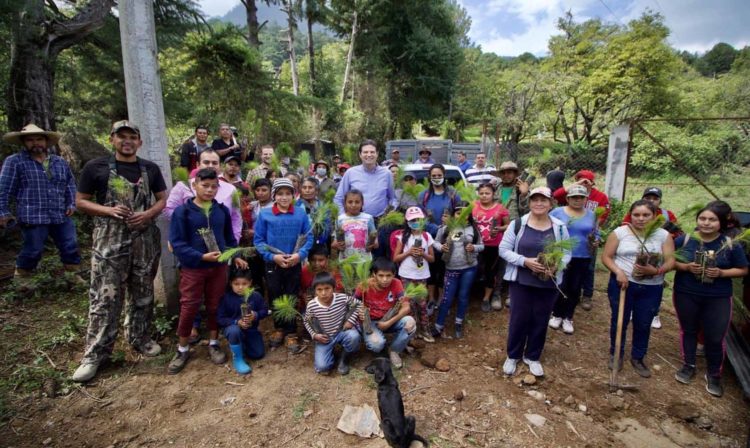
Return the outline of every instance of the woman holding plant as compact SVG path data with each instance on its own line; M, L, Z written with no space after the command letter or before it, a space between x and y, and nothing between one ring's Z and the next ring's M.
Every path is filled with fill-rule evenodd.
M750 240L750 230L733 239L727 235L730 212L723 207L710 204L697 213L697 230L692 236L683 235L678 237L675 243L679 250L679 260L675 264L676 270L673 300L680 326L683 366L675 375L676 380L689 385L696 372L696 351L698 330L702 328L704 333L707 370L705 377L707 392L718 397L722 396L721 374L724 357L724 341L731 318L732 304L732 278L746 276L748 271L748 263L741 240Z
M618 227L607 238L602 257L602 262L611 272L608 288L608 292L612 313L610 331L610 369L614 366L615 342L617 327L617 315L621 290L625 290L624 316L632 316L633 330L633 339L631 351L631 364L637 373L644 378L651 377L651 372L643 361L647 352L652 320L658 309L662 298L664 278L664 274L674 267L674 243L668 232L661 227L665 219L659 215L657 207L645 200L641 199L632 203L629 212L633 221L629 224ZM624 358L624 349L629 318L623 321L621 347L617 348L620 358Z
M573 243L564 224L556 218L549 215L554 203L549 188L539 186L529 193L530 212L517 220L512 221L504 235L499 248L499 254L507 263L504 279L509 283L509 291L513 301L510 313L507 348L508 357L502 367L506 376L515 374L518 362L522 359L534 376L543 376L544 372L540 360L545 341L548 321L558 293L558 284L562 283L563 270L570 259Z
M500 279L504 270L504 262L498 257L498 247L503 237L503 232L507 229L509 221L509 211L495 199L495 187L490 183L483 183L477 189L479 199L475 203L472 214L486 250L481 253L481 264L483 272L483 279L484 293L481 308L484 313L493 310L499 311L504 307L500 293ZM493 291L497 292L490 303L490 297Z
M567 192L567 205L553 210L550 215L565 223L569 233L577 242L572 251L572 257L563 274L563 281L561 287L561 292L556 301L548 326L557 330L562 326L563 332L567 334L574 334L573 316L580 299L584 280L595 249L591 242L599 241L599 232L594 212L585 208L589 190L580 185L572 185Z

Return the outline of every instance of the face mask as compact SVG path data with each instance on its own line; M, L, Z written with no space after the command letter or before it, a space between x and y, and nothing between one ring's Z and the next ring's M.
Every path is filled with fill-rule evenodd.
M324 168L317 168L316 171L317 175L321 177L326 176L327 172L328 171Z
M420 222L416 221L414 221L408 223L409 228L413 230L419 230L420 226Z
M443 184L445 179L443 178L439 178L441 179L431 179L431 183L436 186L439 186Z

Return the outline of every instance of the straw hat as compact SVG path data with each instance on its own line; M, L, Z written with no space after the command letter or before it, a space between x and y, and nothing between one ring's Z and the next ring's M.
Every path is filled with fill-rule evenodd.
M23 145L23 137L33 135L44 135L47 139L47 147L56 145L61 138L62 134L56 132L43 130L34 124L30 123L23 127L20 131L7 133L2 137L3 141L12 144Z

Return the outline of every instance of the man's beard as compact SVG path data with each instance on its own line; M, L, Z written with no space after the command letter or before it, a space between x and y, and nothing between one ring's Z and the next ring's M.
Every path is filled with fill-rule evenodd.
M29 148L29 152L35 154L43 154L47 152L47 148L46 147L38 146L33 146L30 150Z

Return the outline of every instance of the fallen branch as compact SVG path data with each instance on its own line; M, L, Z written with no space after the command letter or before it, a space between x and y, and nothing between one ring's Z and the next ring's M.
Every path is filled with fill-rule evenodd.
M669 361L661 355L658 353L656 353L657 356L671 367L672 367L675 371L680 370L676 367Z
M225 383L226 385L235 386L243 386L246 384L242 383L239 383L230 381L226 381Z
M40 349L37 349L37 352L44 356L48 361L53 368L55 369L59 368L57 366L52 360L48 354Z
M86 391L81 387L78 388L78 389L82 394L95 401L101 403L109 401L101 398L98 398L92 395Z
M476 433L485 434L487 433L487 431L477 430L460 426L455 424L451 423L451 426L464 431Z
M280 446L283 446L290 442L294 440L309 429L306 425L302 430L303 431L298 432L298 433L287 440L280 444Z
M537 438L539 438L539 436L537 434L529 424L526 424L526 425L533 435Z
M570 421L566 420L566 426L579 437L583 440L586 441L586 438L579 433Z

